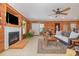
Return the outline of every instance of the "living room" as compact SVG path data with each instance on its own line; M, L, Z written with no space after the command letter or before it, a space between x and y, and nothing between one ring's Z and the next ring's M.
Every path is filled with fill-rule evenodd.
M59 56L64 55L79 55L79 47L78 49L79 43L79 18L78 14L79 16L78 10L79 4L77 3L57 3L59 4L55 3L44 3L46 4L42 3L8 3L10 4L4 3L0 3L0 43L1 41L0 46L0 52L3 52L1 53L0 54L1 55L61 55ZM32 35L30 34L34 35L30 38L29 39L28 35ZM17 51L20 53L13 53ZM31 34L28 33L30 32Z

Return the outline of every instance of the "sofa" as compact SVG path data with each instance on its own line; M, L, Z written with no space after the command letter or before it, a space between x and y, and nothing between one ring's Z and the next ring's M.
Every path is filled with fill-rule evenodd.
M77 33L73 31L70 33L69 38L68 36L64 36L61 31L56 31L56 33L55 37L60 41L66 45L69 45L70 44L70 40L73 40L78 38L79 37L79 33Z

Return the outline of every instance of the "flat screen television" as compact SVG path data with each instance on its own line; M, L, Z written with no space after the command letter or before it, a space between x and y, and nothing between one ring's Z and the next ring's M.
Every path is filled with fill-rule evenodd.
M15 16L7 12L6 15L6 22L11 24L18 25L18 17Z

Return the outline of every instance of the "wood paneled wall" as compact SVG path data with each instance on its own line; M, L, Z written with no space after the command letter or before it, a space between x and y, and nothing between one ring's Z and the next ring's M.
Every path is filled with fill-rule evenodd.
M27 23L27 28L26 30L28 33L31 28L32 22L28 20Z
M78 20L74 21L76 20L72 21L68 21L64 20L66 21L30 21L33 23L43 23L45 26L46 31L48 29L52 29L53 31L51 32L55 33L55 23L60 23L60 29L63 33L64 29L64 25L67 25L68 27L68 31L71 32L71 28L70 25L71 23L75 23L76 24L78 29L79 29L79 21Z
M28 27L29 29L30 27L30 21L27 20L29 19L27 19L15 9L9 5L5 3L0 3L0 18L2 19L0 19L2 23L1 25L0 23L1 28L0 29L0 51L1 53L4 49L4 27L6 26L13 27L17 27L18 28L22 26L22 20L25 19L26 19L27 27L26 28L27 30L25 31L29 31ZM8 12L18 17L19 21L19 25L15 25L7 23L6 22L6 12ZM29 24L29 25L28 26L28 24Z
M44 22L45 25L45 29L53 29L53 33L54 33L55 27L55 23L60 23L60 29L63 33L64 29L64 25L67 25L68 26L68 30L70 33L71 29L70 24L73 23L75 23L76 24L78 29L79 29L79 21L46 21L48 22Z
M1 3L0 6L0 22L1 20L0 27L0 52L4 51L4 14L5 10L4 12L5 7L5 5L4 7Z

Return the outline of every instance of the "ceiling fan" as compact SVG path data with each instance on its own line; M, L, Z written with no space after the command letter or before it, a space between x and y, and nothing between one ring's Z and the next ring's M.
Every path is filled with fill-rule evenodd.
M55 13L48 16L56 15L56 17L59 15L68 15L68 13L64 13L72 8L69 7L67 8L66 8L62 10L60 9L62 8L57 8L56 10L52 10L52 12L53 12Z

